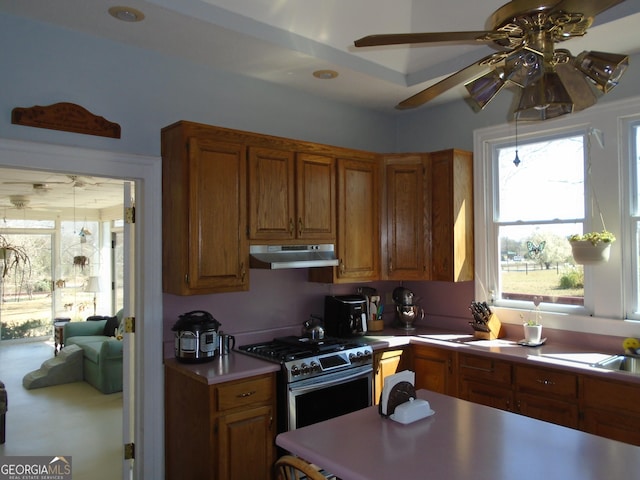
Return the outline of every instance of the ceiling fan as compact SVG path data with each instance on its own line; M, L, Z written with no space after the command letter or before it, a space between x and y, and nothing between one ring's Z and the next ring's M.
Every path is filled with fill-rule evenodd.
M69 181L46 181L42 182L22 181L17 181L3 182L3 184L10 185L31 185L33 189L36 193L41 193L50 190L50 185L69 185L75 188L83 188L89 186L98 186L102 184L98 182L92 182L85 180L92 177L84 177L77 175L66 175L69 179Z
M596 103L598 97L615 87L628 65L627 55L585 51L574 57L567 49L555 49L555 44L577 36L583 36L597 15L625 0L512 0L495 11L489 18L490 30L477 31L391 34L370 35L354 41L356 47L447 42L462 42L489 43L500 51L487 56L399 103L395 108L406 109L418 107L463 82L470 95L469 102L476 111L484 108L506 85L520 87L521 93L515 112L516 120L544 120L584 109Z
M24 195L11 195L8 197L9 201L9 205L0 205L0 208L16 210L43 210L49 211L53 210L49 205L43 204L32 204L31 199ZM56 212L58 210L53 209Z

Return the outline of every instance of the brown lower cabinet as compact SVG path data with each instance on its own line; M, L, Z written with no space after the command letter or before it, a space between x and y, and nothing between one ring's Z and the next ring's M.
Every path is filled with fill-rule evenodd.
M466 400L504 410L512 410L513 404L512 377L512 368L510 363L489 357L466 354L460 354L458 362L459 368L459 397Z
M217 480L236 479L268 480L272 478L272 467L275 460L276 413L275 400L275 374L267 374L240 380L211 385L193 375L172 366L165 366L165 464L167 480Z
M611 380L585 376L582 385L582 396L583 408L581 422L581 429L587 432L640 446L640 385Z
M384 384L384 379L389 376L409 368L408 351L404 349L392 349L388 350L380 351L374 353L373 366L374 372L373 395L373 402L375 405L379 404L380 398Z
M415 374L415 389L428 389L436 392L453 396L457 396L457 359L456 352L441 348L423 345L413 345L412 352L413 366Z
M521 414L565 426L578 429L579 424L578 391L578 374L558 370L530 366L515 365L515 391L516 411Z
M450 349L414 344L411 349L413 356L413 368L416 373L416 388L425 388L441 393L446 393L476 403L513 412L620 441L640 446L640 384L626 382L619 377L615 380L605 379L596 374L580 373L566 369L513 362L489 355L479 355L457 352ZM457 394L451 385L457 379Z

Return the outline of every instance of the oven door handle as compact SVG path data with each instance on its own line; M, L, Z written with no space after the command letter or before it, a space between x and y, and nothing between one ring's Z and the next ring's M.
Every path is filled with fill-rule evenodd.
M344 383L360 378L371 375L373 371L373 368L368 368L349 375L331 374L334 378L330 380L321 379L323 377L312 379L315 381L310 384L301 385L289 384L289 390L296 395L300 395L310 391L317 390L320 388L325 388Z

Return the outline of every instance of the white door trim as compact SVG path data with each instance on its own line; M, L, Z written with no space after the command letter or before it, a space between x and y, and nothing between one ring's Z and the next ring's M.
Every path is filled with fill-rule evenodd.
M0 138L0 167L23 168L72 174L110 177L135 180L136 196L136 275L136 300L135 370L136 380L134 425L136 442L134 469L134 479L164 479L164 405L162 344L163 328L161 276L162 272L161 203L162 179L161 158L34 142L29 142Z

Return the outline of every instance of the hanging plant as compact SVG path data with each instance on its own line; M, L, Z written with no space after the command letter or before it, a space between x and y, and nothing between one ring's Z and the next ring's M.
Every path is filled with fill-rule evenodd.
M0 262L2 262L2 278L6 277L11 270L16 274L21 270L23 274L27 273L29 277L31 273L31 264L30 259L25 249L21 246L12 244L2 235L0 235Z
M573 257L576 264L589 265L594 265L606 262L609 260L611 244L616 240L615 235L607 230L602 213L591 177L591 137L594 136L602 148L604 147L601 131L594 129L590 129L587 135L587 154L588 158L587 179L589 185L592 191L593 198L602 226L602 232L595 231L583 234L575 234L568 237L572 250Z
M82 269L89 264L89 258L86 256L81 255L77 256L73 256L73 262L74 266L78 266Z
M572 248L572 252L574 259L577 264L588 265L593 265L603 263L609 260L611 244L616 240L615 235L605 229L600 232L591 232L584 234L575 234L568 237L570 243Z

